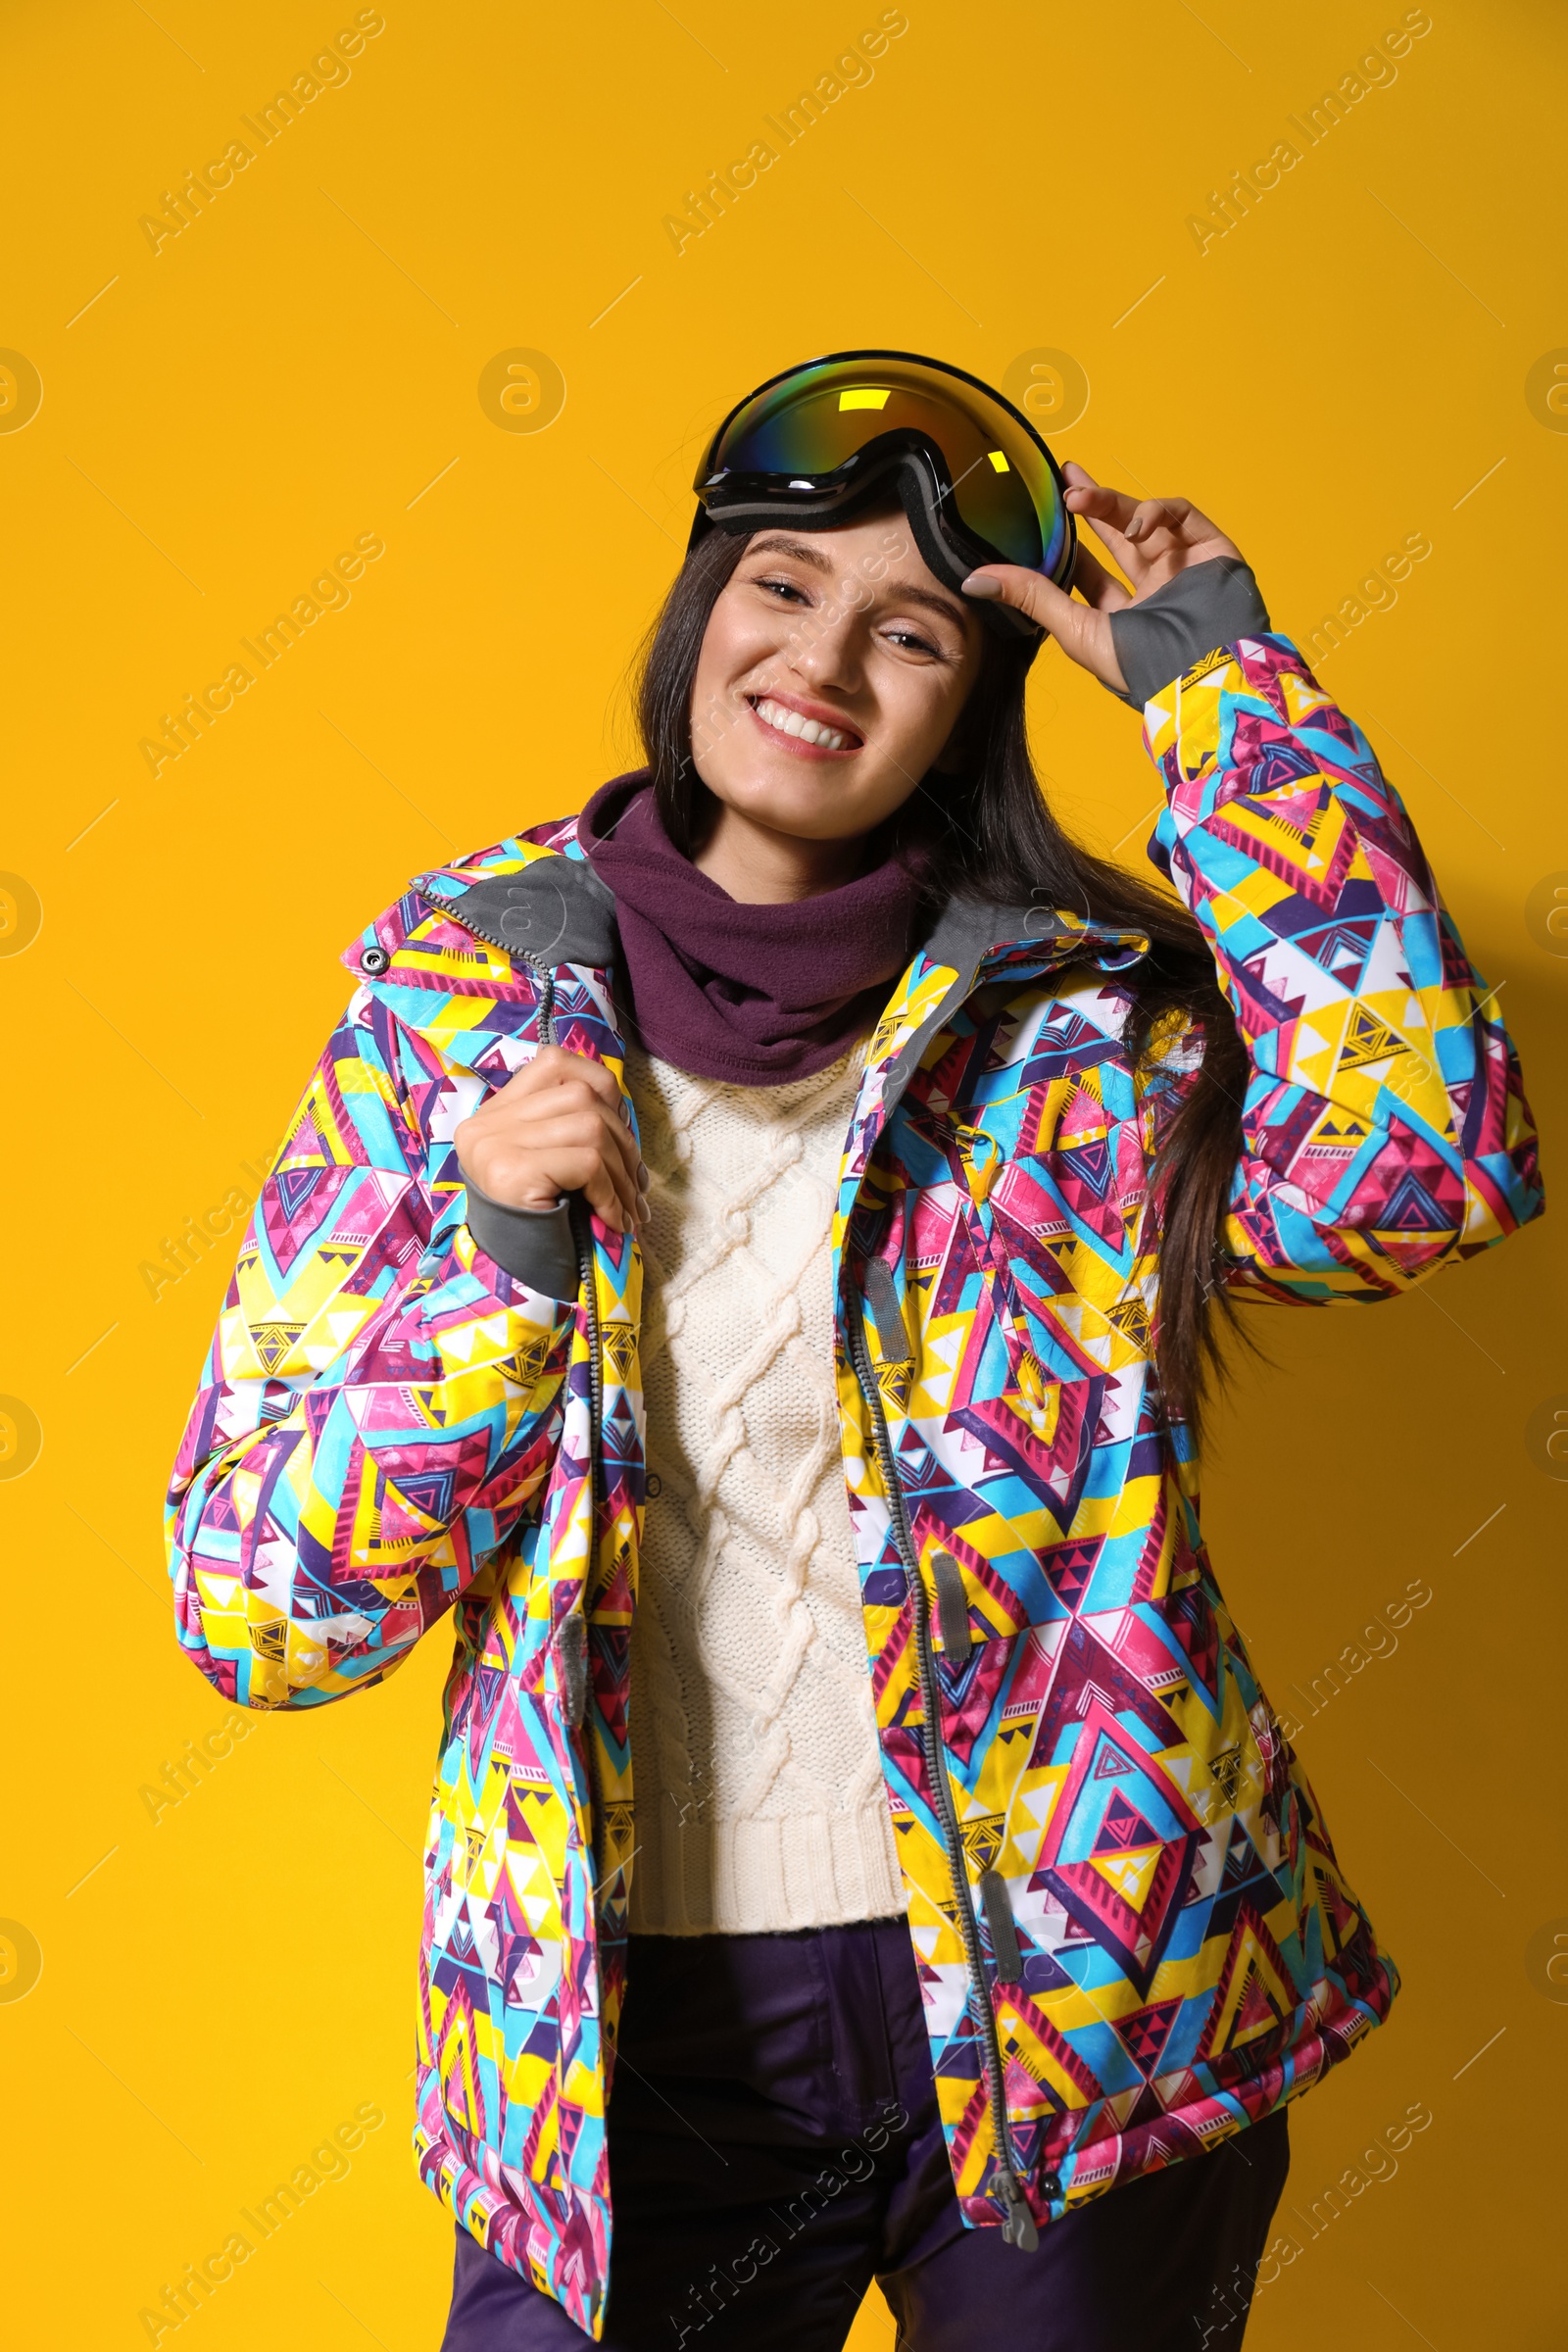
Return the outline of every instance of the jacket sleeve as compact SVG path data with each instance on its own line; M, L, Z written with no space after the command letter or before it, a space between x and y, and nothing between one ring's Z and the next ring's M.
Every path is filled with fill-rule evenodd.
M1242 1145L1225 1240L1228 1278L1243 1289L1298 1303L1385 1298L1499 1240L1542 1210L1535 1135L1514 1050L1493 992L1470 964L1403 806L1358 728L1338 710L1288 638L1264 632L1213 650L1145 705L1145 741L1163 776L1168 801L1149 849L1205 933L1249 1057Z
M447 1137L452 1102L426 1041L402 1028L374 990L361 986L318 1064L251 1217L175 1465L165 1519L179 1642L198 1668L230 1701L265 1708L320 1704L385 1678L537 1505L561 1434L575 1303L538 1293L484 1252L465 1221L466 1194Z

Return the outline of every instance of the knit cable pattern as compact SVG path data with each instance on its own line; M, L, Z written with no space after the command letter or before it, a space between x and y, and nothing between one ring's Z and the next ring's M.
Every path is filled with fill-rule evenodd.
M631 1723L640 1848L633 1874L631 1924L644 1933L754 1932L816 1926L903 1911L905 1900L881 1776L843 1469L832 1354L829 1246L835 1174L863 1061L858 1045L823 1071L774 1088L741 1087L694 1077L634 1049L626 1066L652 1183L645 1256L643 1362L650 1494L631 1666Z

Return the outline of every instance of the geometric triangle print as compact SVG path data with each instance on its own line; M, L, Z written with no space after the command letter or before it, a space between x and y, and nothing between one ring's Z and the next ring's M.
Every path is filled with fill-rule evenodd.
M1054 1591L1070 1609L1076 1607L1090 1582L1103 1546L1104 1537L1099 1536L1090 1539L1051 1544L1042 1555L1041 1565ZM1120 1771L1131 1770L1129 1765L1119 1762L1105 1769Z
M1255 1847L1239 1819L1232 1823L1231 1840L1222 1875L1220 1892L1226 1892L1256 1878L1268 1875Z
M1189 1874L1197 1838L1192 1832L1155 1852L1146 1880L1142 1874L1151 1857L1141 1854L1126 1857L1138 1870L1131 1890L1142 1898L1135 1906L1107 1877L1102 1856L1079 1861L1058 1860L1045 1867L1040 1882L1056 1896L1077 1927L1084 1929L1146 1997L1189 1889Z
M1294 945L1298 952L1329 970L1353 993L1360 981L1380 927L1380 917L1361 920L1342 920L1294 935Z
M367 1194L378 1198L388 1176L336 1165L278 1169L273 1187L262 1196L257 1221L258 1231L280 1275L286 1277L303 1253L324 1233L329 1247L340 1246L340 1238L330 1231L344 1194L363 1184ZM370 1235L356 1218L355 1249L362 1252Z
M299 1209L318 1186L326 1172L324 1167L318 1165L310 1167L286 1167L278 1170L273 1181L286 1217L292 1221Z
M305 1328L303 1323L254 1325L251 1333L254 1348L265 1371L270 1374L291 1349Z
M485 2100L476 2048L473 2004L461 1981L454 1987L439 2028L434 2054L442 2082L446 2108L470 2132L482 2135L485 2129Z
M456 1470L451 1468L409 1473L397 1472L395 1481L398 1492L425 1515L439 1524L446 1520L456 1483Z
M1108 1805L1093 1848L1093 1856L1123 1853L1152 1846L1161 1848L1164 1842L1159 1834L1140 1813L1117 1794Z
M1369 1131L1365 1122L1348 1113L1330 1113L1325 1114L1319 1122L1313 1134L1313 1142L1320 1146L1335 1146L1353 1149L1366 1141Z
M1090 1857L1091 1864L1135 1913L1141 1913L1156 1869L1164 1851L1163 1843L1154 1842L1133 1850L1109 1854L1096 1853Z
M1183 2005L1181 1996L1155 2003L1114 2022L1117 2034L1135 2063L1147 2079L1156 2071L1173 2024Z
M1116 1171L1107 1140L1101 1138L1066 1149L1059 1149L1049 1155L1052 1176L1065 1209L1102 1239L1118 1245L1123 1238L1120 1200L1107 1198Z
M1005 1815L999 1814L974 1818L961 1826L961 1839L965 1854L976 1874L993 1867L1003 1845L1005 1829Z
M575 2149L577 2138L586 2119L584 2109L573 2102L563 2102L560 2112L558 2126L558 2143L563 2164L568 2165Z
M1347 874L1358 838L1320 774L1301 772L1298 790L1288 790L1288 772L1272 785L1266 779L1266 768L1277 763L1265 751L1250 767L1249 792L1208 822L1211 833L1242 850L1262 868L1287 883L1296 908L1318 907L1332 915L1340 905Z
M1250 1966L1247 1971L1233 2034L1233 2046L1250 2038L1257 2033L1279 2021L1260 1973L1255 1966Z
M1202 1693L1217 1701L1218 1640L1216 1619L1200 1584L1195 1583L1166 1600L1165 1619L1187 1657L1189 1676Z
M505 1668L498 1666L481 1664L475 1671L474 1681L475 1694L471 1710L472 1714L487 1723L492 1715L499 1687L506 1678ZM502 1758L493 1758L492 1770L506 1770Z
M1053 1170L1070 1206L1077 1206L1086 1196L1093 1200L1102 1200L1113 1170L1106 1140L1103 1136L1059 1149L1054 1156Z
M1411 1232L1438 1232L1446 1229L1446 1217L1414 1173L1407 1169L1401 1176L1377 1223L1382 1230Z
M1099 1691L1086 1699L1079 1752L1048 1821L1030 1886L1054 1896L1076 1929L1088 1936L1148 2001L1155 1973L1192 1893L1200 1833L1185 1792L1121 1726L1111 1721ZM1134 1769L1126 1779L1096 1778L1095 1769L1106 1745L1121 1745ZM1101 1678L1102 1651L1092 1660L1095 1682Z
M1152 1321L1148 1305L1142 1298L1134 1298L1106 1310L1107 1320L1140 1351L1147 1352L1152 1327Z
M1340 1063L1341 1068L1352 1068L1381 1061L1405 1051L1404 1042L1397 1033L1387 1027L1362 1003L1354 1002L1352 1007L1349 1029L1341 1053Z
M1292 1976L1255 1907L1244 1896L1196 2057L1202 2062L1254 2041L1261 2035L1288 2025L1297 2004L1297 1989Z

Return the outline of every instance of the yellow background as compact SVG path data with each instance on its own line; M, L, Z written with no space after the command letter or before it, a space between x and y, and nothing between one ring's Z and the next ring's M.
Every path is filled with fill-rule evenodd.
M1430 32L1225 235L1201 250L1188 222L1403 15L1377 0L1043 7L908 0L906 33L703 235L677 251L662 224L882 13L849 0L545 10L387 0L384 32L188 226L154 253L139 223L355 17L321 0L243 10L205 0L13 0L4 24L9 271L0 341L37 368L43 406L0 442L10 551L7 802L0 863L37 894L43 927L0 935L8 1148L0 1386L39 1417L42 1455L0 1489L5 1608L3 1916L37 1938L43 1973L28 1990L1 1945L7 2322L24 2345L144 2343L139 2314L365 2101L387 2123L167 2344L434 2347L447 2306L453 2229L409 2155L418 1867L448 1635L360 1703L266 1722L156 1823L140 1790L230 1713L177 1654L159 1533L160 1494L227 1272L231 1244L153 1298L139 1269L269 1153L350 983L338 953L413 873L579 802L630 754L617 681L685 543L694 460L719 414L763 375L816 350L879 342L933 351L993 379L1040 346L1072 355L1091 399L1058 444L1110 481L1193 496L1253 559L1278 625L1305 637L1407 533L1433 551L1322 666L1406 794L1470 945L1520 1039L1550 1177L1562 1171L1562 979L1530 893L1567 863L1558 742L1564 435L1529 370L1568 341L1561 283L1563 20L1549 5L1433 3ZM1568 1923L1560 1740L1563 1489L1526 1440L1532 1414L1568 1387L1561 1351L1561 1201L1546 1225L1383 1312L1273 1316L1217 1427L1206 1512L1220 1577L1282 1711L1414 1579L1432 1598L1298 1735L1347 1867L1406 1975L1392 2022L1293 2114L1294 2170L1280 2221L1304 2250L1256 2305L1257 2348L1560 2344L1561 2119L1567 2020L1543 1957ZM1137 860L1155 792L1128 711L1049 651L1036 668L1037 743L1057 804L1091 841ZM137 746L366 531L386 553L194 746L153 777ZM567 394L548 431L504 431L477 392L487 363L517 347L549 355ZM1301 2215L1414 2102L1432 2113L1397 2169L1311 2237ZM889 2344L886 2312L868 2305L856 2341Z

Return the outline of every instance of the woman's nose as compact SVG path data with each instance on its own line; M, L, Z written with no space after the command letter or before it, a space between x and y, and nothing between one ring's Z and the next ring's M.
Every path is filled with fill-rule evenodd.
M858 682L860 667L854 613L845 612L817 620L817 627L802 632L800 639L788 652L790 666L800 675L819 683L846 687Z

